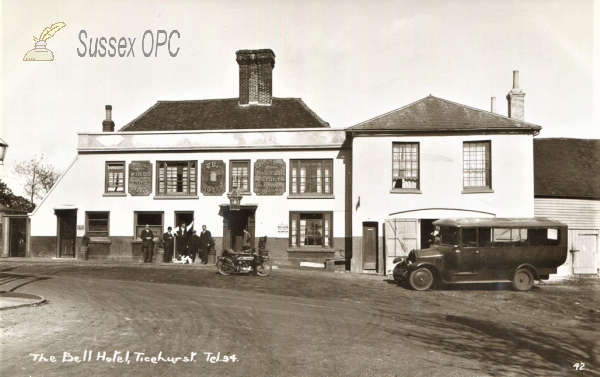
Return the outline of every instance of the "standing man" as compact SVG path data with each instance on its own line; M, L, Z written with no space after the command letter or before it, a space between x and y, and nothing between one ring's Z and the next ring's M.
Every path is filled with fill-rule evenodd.
M142 244L142 250L144 257L144 263L151 263L152 261L154 243L153 238L154 238L153 233L149 228L147 223L145 227L141 232Z
M189 232L193 227L194 220L188 227L183 221L179 227L175 229L174 235L176 236L176 246L178 257L182 255L187 256L188 254L188 240Z
M174 240L175 235L172 232L172 228L173 227L169 226L168 231L163 234L163 241L164 249L163 262L166 263L171 263L172 261L173 256Z
M207 264L209 252L213 246L211 232L206 229L206 225L202 225L202 231L200 235L200 257L202 260L202 264Z
M196 254L198 253L199 245L199 238L196 233L196 230L192 230L190 236L189 234L188 247L188 254L191 258L192 259L192 263L195 263Z

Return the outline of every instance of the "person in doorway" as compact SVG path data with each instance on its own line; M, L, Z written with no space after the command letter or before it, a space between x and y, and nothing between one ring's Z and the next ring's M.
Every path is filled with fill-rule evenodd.
M187 227L184 221L180 226L176 228L174 233L176 238L176 242L177 258L181 256L188 256L188 241L190 230L193 229L193 225L194 221L192 221Z
M154 242L153 240L154 236L152 231L150 229L147 223L145 227L141 232L142 246L142 251L144 258L144 263L150 263L152 262Z
M242 242L242 250L243 252L247 252L251 251L252 241L252 237L248 230L244 228L243 233L244 231ZM257 275L257 255L255 255L253 259L251 264L253 272L253 275Z
M190 236L189 234L188 243L188 255L191 259L193 264L194 263L195 263L196 256L199 251L200 242L200 238L197 235L197 234L196 230L192 230Z
M164 249L163 262L166 263L171 263L172 261L173 256L174 240L175 236L172 231L172 227L170 226L169 226L167 231L163 235L163 243Z
M207 264L209 252L214 245L212 243L212 237L211 232L207 229L206 225L202 225L202 231L200 235L200 257L202 261L202 264Z
M242 251L246 251L251 249L251 239L252 241L251 235L247 229L244 229L243 232L242 247Z

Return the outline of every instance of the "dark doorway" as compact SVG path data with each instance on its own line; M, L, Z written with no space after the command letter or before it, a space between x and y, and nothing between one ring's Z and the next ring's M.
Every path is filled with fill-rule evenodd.
M76 231L77 209L70 210L54 210L57 217L57 253L59 258L75 258Z
M377 250L378 230L377 223L365 222L363 225L362 239L363 259L363 270L377 270Z
M222 209L223 221L223 245L224 249L230 248L236 251L240 251L242 249L243 229L248 229L252 239L251 244L252 249L256 247L255 234L255 213L256 207L245 208L242 205L242 209L235 211L229 210L229 207Z
M27 239L27 218L16 218L8 218L10 226L9 229L9 257L26 257L26 253L27 247L26 243Z
M433 222L438 219L420 219L420 249L424 249L429 248L435 242L433 233L434 227Z
M174 229L178 227L183 223L185 223L187 227L188 226L194 221L194 212L192 211L179 211L175 212L175 221L173 225L172 226ZM192 228L189 229L191 230L193 228L200 229L202 224L198 224L194 223Z

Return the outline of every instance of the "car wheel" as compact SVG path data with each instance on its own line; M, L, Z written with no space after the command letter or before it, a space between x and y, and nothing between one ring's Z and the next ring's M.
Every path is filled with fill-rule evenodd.
M520 269L515 272L512 281L512 285L516 291L528 291L533 287L534 283L534 277L531 271L527 269Z
M425 268L418 268L411 273L409 277L409 284L414 290L423 291L428 289L432 286L434 282L434 278L432 273L429 269Z

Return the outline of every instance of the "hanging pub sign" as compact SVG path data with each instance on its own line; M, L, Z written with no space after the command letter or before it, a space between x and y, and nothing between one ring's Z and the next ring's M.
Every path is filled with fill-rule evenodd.
M286 163L281 159L258 159L254 165L254 191L257 195L272 196L278 196L283 195L286 191Z
M207 160L202 163L201 174L201 192L206 196L221 196L225 191L225 163L221 160Z
M149 161L132 161L129 165L129 177L128 192L133 196L147 196L151 194L152 190L152 163Z

